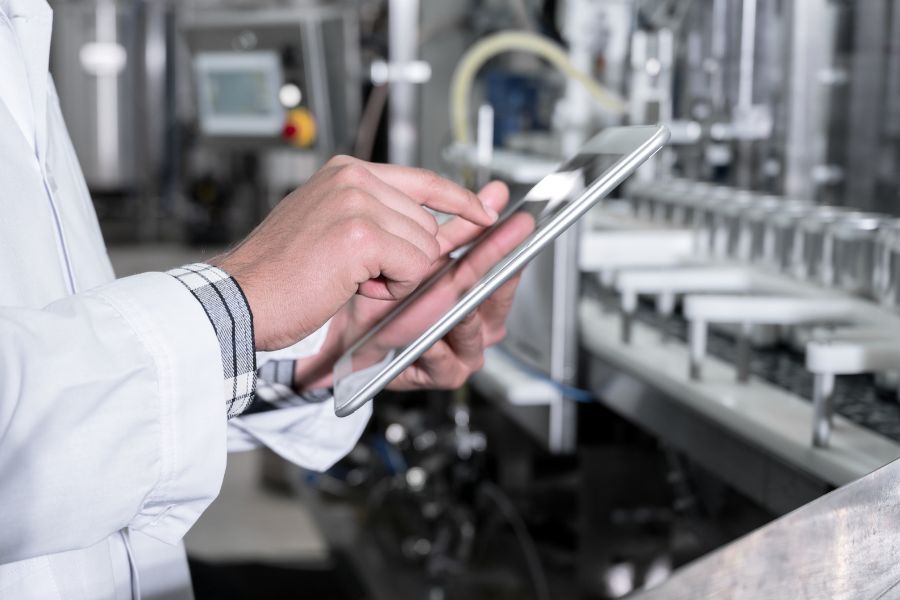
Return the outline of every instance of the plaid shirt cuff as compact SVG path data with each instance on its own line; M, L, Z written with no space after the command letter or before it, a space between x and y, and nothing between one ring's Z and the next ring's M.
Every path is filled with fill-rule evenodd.
M195 263L168 271L168 274L179 280L201 304L211 323L219 341L224 373L224 398L228 419L240 415L250 406L256 392L256 362L252 314L244 293L233 278L220 269L204 263Z
M298 392L294 390L294 375L296 367L296 360L276 360L265 363L258 371L258 380L255 398L251 404L243 414L251 414L311 404L318 404L330 400L333 396L333 390L329 388L323 388Z

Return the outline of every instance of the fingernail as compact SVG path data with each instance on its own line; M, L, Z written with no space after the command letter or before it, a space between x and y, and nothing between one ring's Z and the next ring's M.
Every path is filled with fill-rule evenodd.
M484 209L486 213L491 219L492 222L496 222L499 218L499 214L490 206L484 205Z

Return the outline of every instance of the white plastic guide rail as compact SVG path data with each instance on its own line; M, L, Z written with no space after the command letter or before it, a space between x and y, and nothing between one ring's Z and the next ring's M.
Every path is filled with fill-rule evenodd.
M643 295L652 295L657 297L657 307L659 312L665 315L671 315L674 310L676 296L694 292L745 292L750 290L754 283L750 271L745 268L713 265L711 266L688 266L669 268L656 268L620 271L615 275L612 285L620 292L620 306L622 322L621 339L623 343L630 343L634 315L637 309L639 298Z
M871 327L847 330L849 337L855 337L857 341L831 342L814 341L807 346L807 366L814 375L813 404L813 446L828 447L830 438L833 410L832 403L835 375L893 370L900 364L900 350L895 341L871 337L876 326L888 333L900 331L900 318L884 311L865 301L844 297L805 298L777 296L712 296L690 296L685 299L684 313L689 322L689 377L696 380L701 378L701 365L706 353L708 327L710 323L729 323L742 325L742 337L746 338L752 325L797 325L821 323L863 324ZM749 352L743 350L739 355L738 364L739 380L746 381L749 376ZM747 342L743 339L738 341L743 348ZM869 340L863 332L868 332Z
M792 296L742 296L713 294L709 295L689 295L684 300L684 316L689 322L690 369L689 374L692 379L699 379L701 375L701 365L706 353L707 330L710 323L739 325L748 328L754 325L796 325L828 322L843 323L862 322L861 301L841 298L800 298Z
M683 264L695 256L695 234L688 230L627 230L621 231L607 230L605 231L592 231L583 233L580 240L579 263L581 270L587 272L599 272L615 269L641 267L652 267Z
M879 339L870 329L868 339L858 332L851 336L857 339L840 339L810 342L806 348L806 367L814 375L813 398L813 445L819 447L828 447L830 438L833 418L833 393L836 376L877 372L887 372L900 370L900 345L896 342L897 330L892 331L888 328Z

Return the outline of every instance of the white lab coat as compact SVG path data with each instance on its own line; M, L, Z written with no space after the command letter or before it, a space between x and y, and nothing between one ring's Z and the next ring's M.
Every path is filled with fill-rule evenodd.
M370 414L366 409L345 420L335 418L332 403L296 407L226 421L220 352L213 329L197 300L175 279L163 273L147 273L115 281L85 183L68 137L47 68L52 14L45 0L0 0L0 599L49 599L130 598L142 590L144 598L188 598L192 597L181 538L219 492L228 449L248 449L263 443L296 463L315 470L329 467L355 444ZM315 352L321 332L292 349L297 356Z

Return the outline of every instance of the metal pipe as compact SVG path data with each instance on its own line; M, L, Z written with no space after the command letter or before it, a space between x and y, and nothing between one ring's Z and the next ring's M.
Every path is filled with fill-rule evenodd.
M832 401L835 379L834 373L817 373L814 377L813 402L813 447L824 448L829 447L833 410Z
M119 143L119 70L110 70L110 72L98 72L96 76L96 98L97 112L96 124L97 170L100 178L105 185L117 180L121 166L120 160L121 150ZM118 45L117 32L117 8L114 0L99 0L96 6L94 27L96 43L110 46Z
M743 0L741 30L739 78L738 89L738 108L749 110L753 104L755 57L755 46L757 11L757 0Z
M702 376L702 363L706 352L707 336L707 322L698 319L690 321L689 330L689 378L692 380L700 380Z
M404 77L396 77L390 83L389 138L388 151L389 163L411 166L417 164L418 137L416 124L417 110L417 84ZM393 66L407 65L415 61L417 56L420 4L419 0L389 0L389 63Z
M822 82L822 74L832 65L834 52L833 44L836 7L830 0L795 0L789 4L791 13L789 97L785 180L785 191L788 196L812 200L816 191L815 171L820 170L826 165L827 133L826 119L829 112L828 89Z

